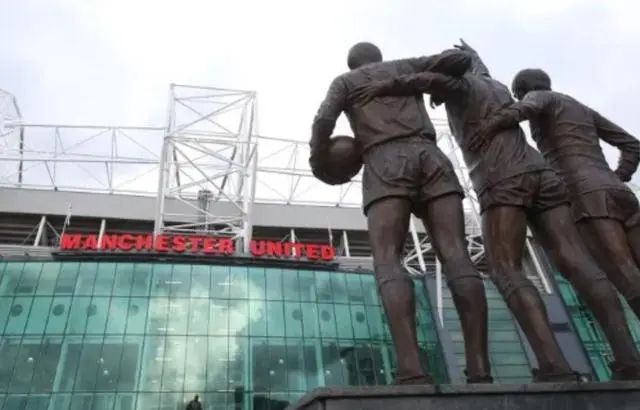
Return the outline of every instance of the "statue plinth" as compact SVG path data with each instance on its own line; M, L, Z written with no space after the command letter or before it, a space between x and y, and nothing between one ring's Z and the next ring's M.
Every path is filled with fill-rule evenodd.
M385 410L389 409L404 410L496 410L500 409L517 410L534 410L543 409L566 410L599 410L603 409L634 410L640 406L640 382L608 382L604 383L547 383L516 385L457 385L417 386L386 386L343 388L319 388L307 394L297 402L290 405L287 410Z

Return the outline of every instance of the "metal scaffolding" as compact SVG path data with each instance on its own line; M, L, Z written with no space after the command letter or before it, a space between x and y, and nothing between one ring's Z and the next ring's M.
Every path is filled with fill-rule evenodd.
M170 85L168 118L160 158L154 234L173 232L200 233L228 236L242 241L243 247L247 252L252 229L251 224L251 208L254 198L257 161L257 145L253 139L256 133L256 97L254 92L182 85ZM186 204L191 213L178 213L169 206L170 199ZM226 202L229 210L223 213L211 211L217 202Z

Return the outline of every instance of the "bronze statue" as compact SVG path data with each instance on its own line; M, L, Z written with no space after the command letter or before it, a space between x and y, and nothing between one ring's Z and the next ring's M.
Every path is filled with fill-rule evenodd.
M537 69L527 69L517 73L512 85L513 94L520 101L500 110L486 120L474 140L474 148L480 147L503 129L512 127L524 120L529 120L532 136L544 157L561 176L568 188L573 214L581 234L590 250L620 292L625 298L636 315L640 318L640 210L637 198L624 183L629 181L640 163L640 142L620 127L570 96L551 90L551 80L544 71ZM621 155L617 169L612 172L605 158L599 143L600 139L620 149ZM638 371L618 362L612 366L619 373Z
M471 62L469 57L462 52L403 60L383 62L380 50L371 43L358 43L349 50L348 63L350 71L337 77L331 84L328 93L313 122L310 163L315 176L329 183L337 182L322 169L327 160L329 141L340 112L345 112L363 152L363 208L368 220L369 237L373 255L375 275L396 351L398 367L395 384L433 383L432 378L421 369L417 342L413 283L400 265L411 213L420 217L428 230L436 253L443 266L462 325L465 342L468 383L491 382L487 345L487 304L481 277L472 264L466 246L462 204L463 192L449 160L436 146L434 128L425 109L423 98L417 94L400 97L385 97L366 105L351 102L347 98L355 88L374 80L389 79L399 75L426 71L443 62L464 72Z
M615 379L640 379L640 356L634 344L615 290L590 255L580 236L571 216L565 185L537 151L527 144L523 131L515 122L504 128L485 144L480 152L471 149L470 145L484 118L513 102L507 87L493 79L475 51L463 41L461 48L472 55L474 63L468 73L462 77L450 76L445 63L432 68L432 72L418 73L400 76L390 80L369 83L355 90L352 97L363 103L392 95L414 95L419 92L431 94L432 102L436 104L444 102L452 132L463 152L481 206L483 239L492 278L529 340L540 366L534 373L534 381L547 381L576 380L576 376L565 359L553 334L542 299L523 271L522 259L528 222L560 270L573 285L592 310L608 338L615 356L617 365L613 366Z

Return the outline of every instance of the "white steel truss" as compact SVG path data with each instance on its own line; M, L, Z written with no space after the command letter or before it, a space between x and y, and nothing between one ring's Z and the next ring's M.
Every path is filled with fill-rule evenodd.
M0 89L0 152L4 153L10 148L19 151L23 148L23 131L19 128L12 127L14 124L22 122L21 113L15 97L6 91ZM7 162L0 162L0 173L5 174L12 168ZM22 164L18 163L15 169L17 172L16 177L21 179L22 173Z
M12 123L7 125L8 130L21 136L5 141L0 152L0 185L6 187L47 189L73 191L144 195L148 193L147 186L156 181L159 161L157 153L163 129L150 127L84 126Z
M154 230L156 234L167 232L202 233L229 236L235 239L244 239L243 244L246 252L251 235L251 214L256 180L257 146L253 139L257 129L255 92L171 84L168 117L161 154ZM170 200L178 201L186 205L190 212L177 212L169 207ZM213 210L217 202L226 202L229 210L221 213Z

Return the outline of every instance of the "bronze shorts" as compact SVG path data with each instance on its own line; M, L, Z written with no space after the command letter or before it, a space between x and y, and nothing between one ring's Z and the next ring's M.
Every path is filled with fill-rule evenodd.
M591 192L577 196L572 197L572 208L576 222L586 218L610 218L620 221L627 230L640 225L640 207L636 195L629 190L623 189L605 189Z
M480 194L479 199L481 213L492 207L499 206L516 206L526 208L528 212L536 213L540 213L556 207L569 204L568 196L566 188L564 184L554 171L546 170L541 171L529 172L505 179L488 188Z
M463 191L460 185L451 162L432 140L422 137L409 137L389 141L375 146L366 151L364 155L363 192L363 205L365 216L369 206L378 200L389 197L401 197L411 199L414 213L418 208L427 202L444 195L454 193L464 196Z

